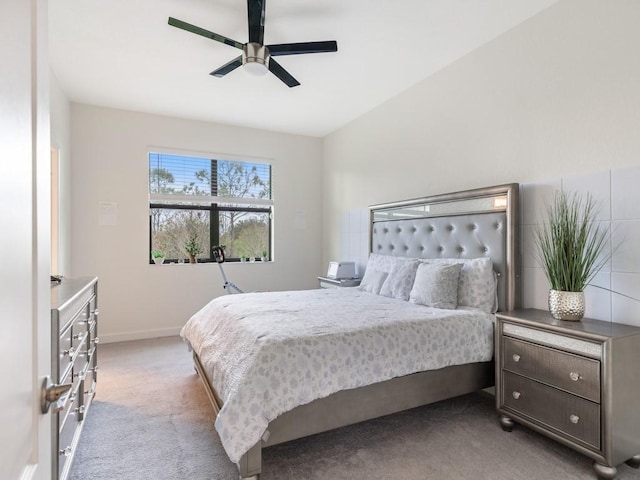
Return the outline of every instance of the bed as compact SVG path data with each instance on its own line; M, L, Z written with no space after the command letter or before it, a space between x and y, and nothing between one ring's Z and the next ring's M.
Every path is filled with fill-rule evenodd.
M180 333L193 350L194 363L216 413L216 428L230 459L237 464L241 478L257 478L261 472L262 449L272 445L486 388L493 385L493 323L495 310L511 310L519 304L518 227L518 184L511 184L371 206L370 255L361 287L231 295L216 298L189 320Z

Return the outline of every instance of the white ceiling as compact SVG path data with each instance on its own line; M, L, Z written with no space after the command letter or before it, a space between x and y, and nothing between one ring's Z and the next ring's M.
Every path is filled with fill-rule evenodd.
M300 86L290 89L271 74L254 78L239 68L221 79L208 74L240 54L237 49L167 25L167 18L171 16L244 43L248 40L246 2L241 0L55 0L49 2L52 69L66 94L75 102L321 137L335 130L553 4L559 0L366 0L269 0L266 5L265 44L331 40L338 41L338 52L280 57L277 61L300 82Z

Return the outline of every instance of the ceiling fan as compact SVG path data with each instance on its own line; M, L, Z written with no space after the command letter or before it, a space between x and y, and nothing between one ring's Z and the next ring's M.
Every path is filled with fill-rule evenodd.
M188 31L242 50L242 54L209 74L220 78L242 65L250 74L261 75L270 71L283 82L291 88L301 84L279 64L272 57L277 56L333 52L337 52L337 41L308 42L264 45L265 0L247 0L249 41L244 44L219 34L201 28L171 17L167 20L169 25Z

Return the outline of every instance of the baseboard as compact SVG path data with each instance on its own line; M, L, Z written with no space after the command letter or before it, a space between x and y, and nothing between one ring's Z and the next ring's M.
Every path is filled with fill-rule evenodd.
M128 332L127 333L105 334L99 333L100 343L104 344L128 341L139 340L179 335L181 328L177 327L178 328L171 328L152 330Z

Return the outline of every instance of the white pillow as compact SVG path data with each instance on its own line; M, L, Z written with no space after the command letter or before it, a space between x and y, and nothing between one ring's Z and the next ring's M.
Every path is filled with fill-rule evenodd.
M380 291L380 295L400 299L407 301L409 297L414 281L419 262L415 260L411 261L407 261L405 260L396 264L387 277Z
M497 280L493 268L492 260L488 257L482 257L471 259L449 258L427 259L421 260L426 263L437 264L449 264L462 263L463 265L460 275L458 289L458 306L462 306L476 308L489 313L495 313L497 309Z
M376 270L372 268L367 268L360 284L358 288L363 291L372 293L379 294L381 288L389 273Z
M450 265L440 264L420 263L417 269L414 283L409 298L410 302L431 307L445 309L456 309L458 301L458 289L460 273L463 266L462 262Z
M399 257L388 255L378 254L374 253L370 253L367 263L366 269L372 269L383 272L390 273L394 266L400 262L415 261L415 258Z

